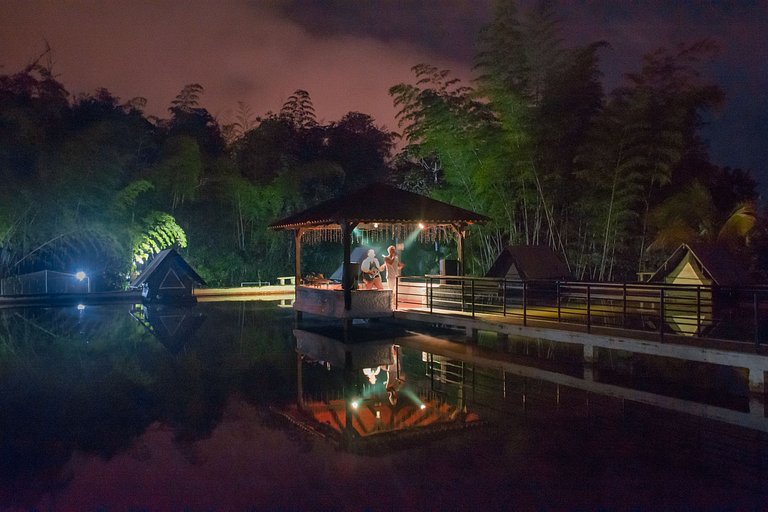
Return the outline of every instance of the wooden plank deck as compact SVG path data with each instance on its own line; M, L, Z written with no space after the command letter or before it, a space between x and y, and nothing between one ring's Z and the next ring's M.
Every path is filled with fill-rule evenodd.
M590 363L595 360L595 348L601 348L625 351L661 357L666 357L747 369L750 392L764 395L764 376L768 368L768 347L737 341L669 335L659 340L658 333L624 329L593 326L587 332L587 326L560 322L537 319L524 321L522 315L516 316L478 313L472 314L434 308L412 307L399 309L394 312L395 319L464 328L470 333L482 330L499 334L542 339L558 342L583 345L585 362Z

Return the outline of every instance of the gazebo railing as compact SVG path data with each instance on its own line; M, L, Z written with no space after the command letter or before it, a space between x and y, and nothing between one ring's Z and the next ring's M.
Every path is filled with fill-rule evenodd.
M740 341L761 344L768 335L768 287L720 287L688 285L634 283L608 283L561 281L531 281L438 275L420 277L403 276L399 278L396 299L398 309L419 308L434 312L458 313L474 317L498 316L511 318L524 324L550 322L566 324L591 333L594 329L614 328L655 333L660 340L669 335L678 335Z

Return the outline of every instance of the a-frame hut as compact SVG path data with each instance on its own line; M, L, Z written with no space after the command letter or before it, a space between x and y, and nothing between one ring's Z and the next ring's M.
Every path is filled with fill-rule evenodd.
M717 312L731 307L738 298L737 287L749 285L748 263L722 246L702 244L688 244L682 243L648 280L652 283L662 283L676 286L665 290L666 303L665 320L674 331L687 335L699 334L704 329L710 328Z
M296 299L294 305L298 317L303 312L350 320L354 318L367 318L391 315L391 290L353 290L354 276L354 266L351 259L353 230L358 229L371 233L380 232L404 236L408 233L418 230L433 234L451 233L457 242L459 260L463 261L463 240L469 225L483 223L490 219L483 215L417 194L379 183L322 203L290 216L272 223L269 227L276 230L290 230L294 232L295 252ZM340 241L343 247L343 265L341 290L313 288L301 285L301 254L302 238L305 234L314 239Z
M746 262L722 246L701 244L690 244L682 243L649 279L649 282L701 286L714 286L721 287L740 286L749 284L748 266Z
M206 285L204 281L175 249L166 249L156 254L149 264L131 284L131 288L141 289L143 298L149 302L178 302L194 300L193 290L197 287Z
M163 344L169 352L175 355L179 353L184 346L194 338L195 333L205 320L205 315L186 304L158 304L143 304L135 305L131 310L130 314Z
M572 278L567 266L549 246L509 245L499 255L486 274L486 277L501 278L510 280L533 281L549 281L568 280Z

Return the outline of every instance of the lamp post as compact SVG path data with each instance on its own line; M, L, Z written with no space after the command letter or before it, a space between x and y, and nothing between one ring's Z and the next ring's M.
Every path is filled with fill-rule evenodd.
M87 289L87 293L90 293L90 280L86 273L82 271L77 271L74 276L77 280L81 282L84 280L88 280L86 282Z

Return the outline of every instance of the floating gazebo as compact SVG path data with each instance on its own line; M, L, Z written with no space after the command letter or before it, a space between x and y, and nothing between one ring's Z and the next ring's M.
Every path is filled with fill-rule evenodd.
M351 259L353 235L354 230L375 233L392 238L402 239L419 230L421 239L435 240L453 237L457 240L458 258L462 270L464 257L464 240L468 227L473 224L482 224L489 220L486 216L417 194L380 183L371 185L349 194L332 199L272 223L269 227L276 230L290 230L294 232L295 248L296 297L294 308L299 318L302 312L343 319L384 317L392 314L392 290L354 290L355 277ZM342 279L340 287L314 287L303 284L301 278L301 248L303 239L308 242L337 241L343 245Z

